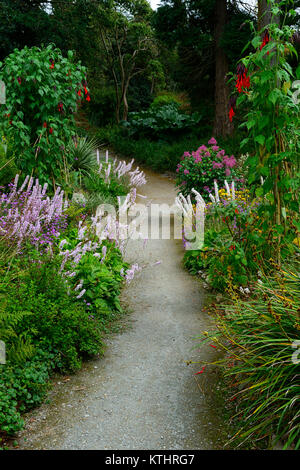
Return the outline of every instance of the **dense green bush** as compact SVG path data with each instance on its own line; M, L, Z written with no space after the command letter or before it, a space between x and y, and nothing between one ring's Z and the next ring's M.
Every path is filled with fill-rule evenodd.
M10 55L6 57L4 63L0 63L0 78L6 85L6 93L7 97L5 106L1 106L1 121L4 126L4 134L10 138L13 143L16 155L16 165L28 175L34 171L41 181L53 182L52 177L56 178L64 167L65 149L66 144L75 133L74 120L74 115L80 100L84 98L90 100L87 84L85 80L86 74L85 68L78 63L74 62L72 50L68 52L68 58L63 57L59 50L50 45L45 48L31 48L25 47L21 50L16 49Z
M173 102L157 108L151 108L146 111L142 111L138 113L129 113L129 121L123 122L123 125L126 129L129 136L137 136L140 138L147 137L153 139L165 138L174 136L175 132L178 136L179 132L184 133L199 124L201 117L199 113L195 113L191 115L180 112L178 104Z

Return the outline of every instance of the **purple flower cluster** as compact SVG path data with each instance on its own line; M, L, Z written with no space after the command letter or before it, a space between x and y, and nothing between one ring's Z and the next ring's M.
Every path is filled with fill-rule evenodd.
M18 190L18 174L12 184L8 185L8 191L0 191L0 239L9 245L15 246L19 252L23 244L29 242L40 251L51 250L51 246L65 228L67 224L67 217L64 211L66 206L63 200L63 191L58 187L52 199L46 195L47 185L41 186L38 181L27 176L22 186Z

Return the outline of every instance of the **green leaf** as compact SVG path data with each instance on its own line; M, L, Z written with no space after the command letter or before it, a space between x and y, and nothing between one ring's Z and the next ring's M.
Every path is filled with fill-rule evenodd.
M264 145L265 141L265 137L263 135L260 135L256 136L254 140L261 145Z
M276 89L272 90L268 97L268 99L274 106L281 95L281 91L279 89L275 88Z

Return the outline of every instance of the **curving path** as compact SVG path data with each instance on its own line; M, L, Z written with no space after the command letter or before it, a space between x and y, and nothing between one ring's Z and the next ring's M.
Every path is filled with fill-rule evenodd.
M127 257L144 265L158 261L163 263L144 269L124 292L123 302L128 305L131 312L126 321L124 332L110 337L104 358L87 363L81 372L71 377L59 378L51 394L51 402L29 414L25 431L20 438L20 449L213 449L222 448L226 439L226 428L222 414L224 410L222 402L218 396L216 372L207 368L203 375L193 375L203 367L198 364L186 365L185 360L210 360L216 352L208 346L197 349L196 336L210 327L210 317L200 312L203 301L203 292L197 280L189 275L182 267L183 248L180 241L168 240L151 240L143 251L141 242L129 242ZM147 172L148 183L142 190L152 202L173 204L175 194L174 185L167 177Z

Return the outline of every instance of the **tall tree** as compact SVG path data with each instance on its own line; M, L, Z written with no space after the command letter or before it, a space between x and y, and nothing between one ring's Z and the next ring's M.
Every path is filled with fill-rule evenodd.
M95 26L99 33L100 40L105 54L108 67L108 71L112 77L115 89L116 103L116 120L119 124L121 117L121 110L123 111L122 116L123 120L127 121L129 108L128 101L128 91L132 78L147 71L147 65L152 56L154 39L149 21L152 10L146 0L113 0L99 5L98 15L95 19Z
M227 0L215 0L215 15L216 19L214 36L215 44L215 110L214 131L214 135L218 136L220 135L224 137L230 135L233 131L233 125L228 118L229 100L230 92L227 84L228 76L227 78L228 70L228 60L223 46L221 42L224 32L227 20Z

